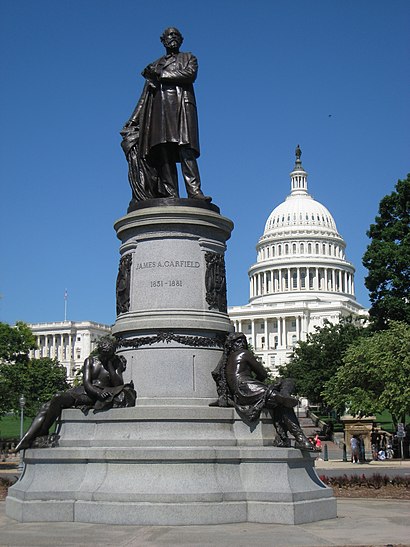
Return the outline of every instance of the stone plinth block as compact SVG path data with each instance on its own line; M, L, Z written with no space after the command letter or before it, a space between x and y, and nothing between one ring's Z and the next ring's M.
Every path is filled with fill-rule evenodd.
M311 454L292 448L276 448L272 446L273 428L266 414L252 431L243 424L233 409L212 408L186 404L181 406L151 406L147 401L142 407L119 409L83 416L79 410L63 411L60 447L49 449L29 449L24 453L25 469L20 480L10 489L6 502L6 515L22 522L49 521L67 521L143 525L178 525L252 522L298 524L336 517L336 502L331 489L325 486L316 475Z
M115 227L118 237L121 241L120 252L121 256L117 284L117 319L112 332L120 339L120 352L126 357L128 364L124 377L126 381L134 380L140 397L164 397L205 398L214 396L215 388L210 374L220 358L224 336L233 330L227 314L226 281L224 254L233 226L230 220L220 215L216 206L193 207L186 204L194 200L174 200L165 207L153 206L135 210L116 222Z

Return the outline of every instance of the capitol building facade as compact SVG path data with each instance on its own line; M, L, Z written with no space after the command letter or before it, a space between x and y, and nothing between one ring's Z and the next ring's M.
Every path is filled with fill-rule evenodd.
M237 332L243 332L259 357L274 372L288 360L296 343L306 340L308 334L314 332L316 327L324 326L326 320L336 324L343 316L367 317L367 310L356 301L354 283L354 267L346 258L345 252L346 244L338 231L334 220L327 208L313 198L308 192L307 180L308 176L301 163L301 149L297 146L295 167L291 173L291 191L286 200L275 208L266 221L264 232L257 243L257 262L249 268L250 297L248 305L230 307L227 311Z
M111 326L90 321L69 321L65 320L60 322L36 323L28 324L36 340L37 349L29 351L29 358L39 358L48 357L52 359L57 359L66 369L67 377L69 381L73 380L77 371L81 369L85 360L96 347L97 342L99 338L111 333Z

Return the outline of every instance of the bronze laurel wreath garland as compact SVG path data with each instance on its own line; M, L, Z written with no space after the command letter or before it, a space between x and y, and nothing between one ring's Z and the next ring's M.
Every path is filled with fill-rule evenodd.
M182 336L167 332L159 332L157 335L131 339L122 339L118 340L117 347L121 348L126 347L138 348L144 345L150 345L162 342L170 343L174 341L184 345L195 347L215 347L222 348L224 343L224 337L213 338L196 336Z

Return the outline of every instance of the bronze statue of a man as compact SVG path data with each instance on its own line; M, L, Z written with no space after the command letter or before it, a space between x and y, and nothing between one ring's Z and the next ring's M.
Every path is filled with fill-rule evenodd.
M293 409L298 403L297 399L291 396L292 382L287 380L268 386L264 382L268 376L266 370L248 349L247 341L244 333L233 333L228 336L225 343L223 356L212 374L216 382L219 400L211 406L230 406L230 401L245 422L254 423L259 419L262 409L267 409L271 414L277 434L275 446L290 447L289 432L295 437L295 447L314 451L315 447L308 439L303 432Z
M122 146L129 163L129 177L134 199L138 201L152 198L169 197L179 198L177 167L176 163L180 163L188 198L211 201L210 197L202 194L199 171L196 159L200 156L197 111L193 84L197 76L198 65L196 57L192 53L179 51L184 39L178 29L171 27L162 32L161 40L166 50L166 54L150 64L141 72L146 81L142 95L133 113L121 133L123 137Z

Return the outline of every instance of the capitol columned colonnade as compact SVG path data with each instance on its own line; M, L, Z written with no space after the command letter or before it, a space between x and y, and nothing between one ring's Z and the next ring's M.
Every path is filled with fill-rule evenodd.
M36 339L37 349L30 351L30 358L39 358L48 357L52 359L57 359L66 368L68 380L73 380L77 371L82 368L85 358L95 349L97 340L102 336L111 333L111 327L108 325L97 323L90 321L63 321L59 322L28 324Z

